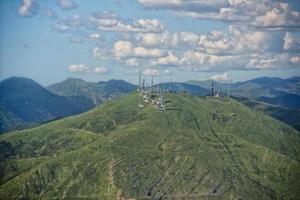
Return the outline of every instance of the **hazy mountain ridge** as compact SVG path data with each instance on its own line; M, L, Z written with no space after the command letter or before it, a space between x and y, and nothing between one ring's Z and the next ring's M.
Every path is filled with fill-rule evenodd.
M286 79L265 77L261 77L243 82L231 83L225 83L215 82L215 87L217 91L226 95L229 89L231 95L237 97L244 97L257 100L266 102L271 104L288 108L300 108L300 103L298 103L300 98L300 77L294 77ZM197 85L206 89L211 89L211 81L207 80L205 81L189 81L186 83Z
M207 97L199 98L177 94L166 94L169 110L162 112L149 105L142 109L137 108L138 95L135 93L107 103L81 115L67 118L46 124L37 128L6 134L0 136L0 146L6 151L1 151L0 158L1 175L0 198L62 198L133 199L178 199L182 198L227 199L231 198L248 199L295 199L299 196L298 183L300 175L300 134L294 129L285 124L263 114L256 112L232 99Z
M134 85L122 80L114 80L95 82L87 82L81 79L69 78L59 83L53 84L47 87L48 90L55 94L63 96L84 96L88 98L93 101L95 105L97 105L117 97L121 95L126 94L136 89L138 87Z
M0 115L1 126L0 131L6 131L17 127L21 127L55 119L67 116L81 113L92 108L93 106L92 102L84 96L72 97L64 97L53 94L43 87L30 79L16 77L12 77L0 82L0 99L1 117Z

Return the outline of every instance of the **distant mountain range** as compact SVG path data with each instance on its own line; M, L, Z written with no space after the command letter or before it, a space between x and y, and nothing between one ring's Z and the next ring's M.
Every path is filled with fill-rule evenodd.
M45 88L33 81L29 79L17 77L13 77L0 82L0 132L26 127L52 120L84 112L102 103L133 91L137 89L137 86L122 80L114 80L95 82L88 82L81 79L69 78L59 83L53 84ZM260 104L266 104L277 108L275 109L268 107L264 112L297 128L300 120L284 120L287 113L295 113L300 107L300 77L295 77L287 79L263 77L247 81L228 84L215 82L216 91L226 96L229 88L230 90L230 95L236 97L239 101L244 97ZM185 91L192 95L199 96L206 96L211 94L211 80L197 81L162 83L154 86L157 88L163 88L178 92ZM276 114L271 113L272 110L276 110Z
M69 78L64 81L48 86L47 89L53 93L62 96L84 96L88 98L96 105L100 104L108 100L110 100L121 95L126 94L138 88L137 86L122 80L113 80L96 82L96 83L91 82L87 82L81 79Z
M243 82L231 83L223 83L215 82L215 90L222 94L227 95L229 89L229 91L231 96L240 97L244 97L268 103L273 105L282 106L280 107L299 109L300 107L300 77L293 77L288 79L272 78L265 77L258 78ZM205 89L210 90L211 86L211 80L207 80L203 81L188 81L187 83L199 86Z

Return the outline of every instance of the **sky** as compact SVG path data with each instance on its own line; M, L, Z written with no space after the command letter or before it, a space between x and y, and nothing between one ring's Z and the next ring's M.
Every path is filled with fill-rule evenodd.
M0 79L2 80L11 76L19 76L31 78L44 86L61 81L69 77L81 78L87 81L100 81L112 79L121 79L137 84L139 71L149 80L153 75L156 82L197 80L214 79L218 81L243 81L262 76L279 77L285 78L300 75L300 1L294 0L145 0L0 0Z

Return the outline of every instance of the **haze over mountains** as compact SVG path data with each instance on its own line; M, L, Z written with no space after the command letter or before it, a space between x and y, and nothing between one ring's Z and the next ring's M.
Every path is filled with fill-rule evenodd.
M107 101L136 90L137 86L122 80L118 80L102 81L94 83L85 81L80 79L69 78L59 83L53 84L45 88L29 79L17 77L13 77L0 82L0 93L1 97L0 101L1 123L0 132L26 127L63 117L81 113ZM246 105L270 115L289 124L298 129L300 123L298 118L292 118L286 117L288 113L297 116L299 115L300 101L300 77L295 77L287 79L271 78L264 77L242 82L228 84L215 82L216 90L223 95L227 95L228 87L230 90L230 95L235 97L242 102L248 101ZM191 95L200 96L206 96L211 94L211 80L205 81L189 81L185 83L176 82L156 84L154 88L170 89L177 92L186 91ZM248 100L254 100L250 104Z
M149 104L142 109L137 107L138 94L135 92L102 105L90 111L80 115L59 120L34 128L1 135L0 140L1 149L0 159L1 176L0 199L30 198L53 199L57 198L114 199L250 199L295 199L299 198L300 158L300 135L298 131L281 122L254 110L230 98L202 97L195 97L172 93L165 95L168 102L167 111L160 111Z

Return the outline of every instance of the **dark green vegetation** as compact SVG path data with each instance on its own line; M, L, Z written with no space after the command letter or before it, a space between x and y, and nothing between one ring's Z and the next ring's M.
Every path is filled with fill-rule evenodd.
M59 83L48 86L47 89L51 91L52 93L63 96L84 96L91 100L96 105L100 104L104 102L115 98L121 95L131 92L138 87L134 85L122 80L117 80L101 81L96 83L83 81L85 80L69 78L64 81Z
M32 125L51 120L84 112L92 108L93 104L90 100L83 96L77 97L64 97L52 94L49 91L30 79L16 77L12 77L0 82L0 132L6 131L17 128L21 128Z
M108 102L86 113L56 121L31 129L4 134L0 136L1 162L0 199L29 198L53 199L58 198L76 199L80 198L111 199L268 199L298 199L300 194L299 186L300 182L300 136L298 131L283 123L261 113L254 111L232 99L207 97L199 98L174 94L168 94L167 99L169 103L167 112L162 112L157 110L150 105L141 110L137 108L137 94L132 94L114 101Z

